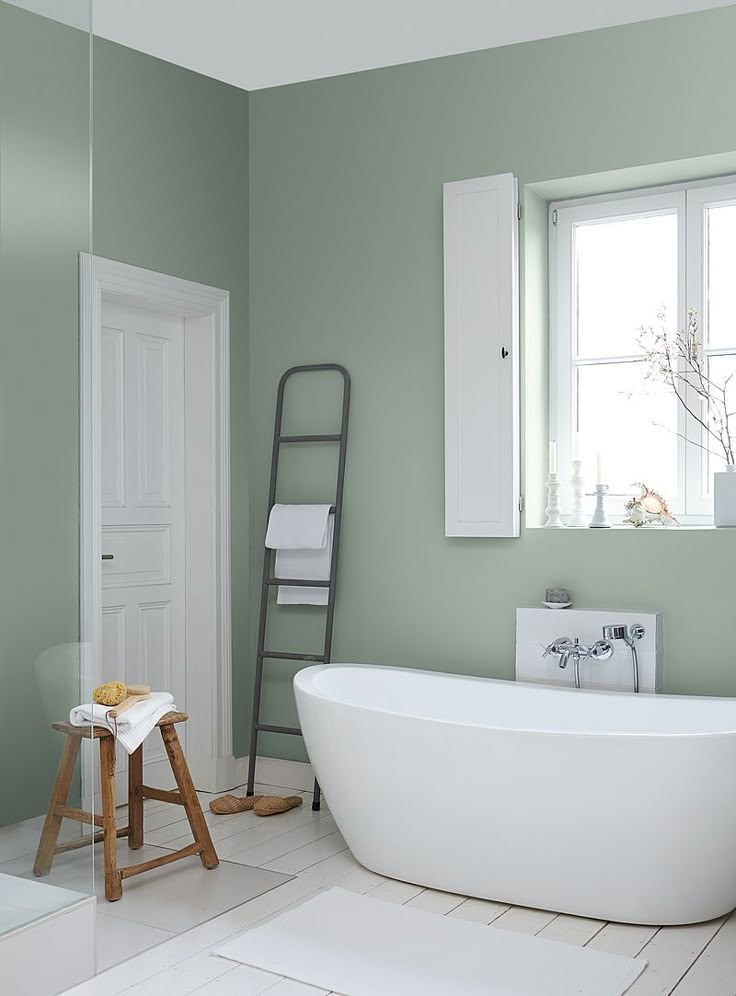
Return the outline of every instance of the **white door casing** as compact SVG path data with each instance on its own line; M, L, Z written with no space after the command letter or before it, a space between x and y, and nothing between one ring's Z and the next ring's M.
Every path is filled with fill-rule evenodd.
M178 708L186 712L185 637L185 516L184 319L116 303L103 297L101 344L102 583L102 609L100 671L102 681L118 679L129 685L146 684L156 691L170 691ZM145 751L145 784L174 787L161 738L152 738ZM125 799L125 785L118 781L119 802ZM119 752L118 771L124 773L124 752Z
M103 601L108 610L121 605L119 576L116 589L103 587L103 578L114 578L110 565L124 569L132 537L124 534L129 524L141 545L140 552L152 573L134 581L152 581L136 611L153 642L165 613L184 613L183 637L172 636L171 656L183 656L183 668L171 661L173 693L184 700L191 719L187 724L187 757L196 785L202 790L219 791L235 784L232 749L230 561L229 320L229 292L82 253L80 257L81 499L80 557L81 589L82 699L88 701L93 687L103 679L103 642L109 645L111 625L103 638ZM119 499L125 469L118 456L103 456L103 422L126 421L118 400L103 390L103 362L108 379L116 363L115 324L107 318L133 308L145 310L151 323L142 340L149 379L161 378L166 349L171 363L183 365L183 398L178 408L183 414L185 445L179 467L175 454L171 466L172 481L179 480L184 490L183 531L186 540L171 546L170 570L178 557L184 556L182 591L171 590L171 608L162 608L167 599L157 597L168 587L156 573L166 567L166 525L173 536L175 514L168 523L160 472L157 480L154 460L137 498L143 497L141 522L115 522L115 490ZM149 683L141 671L130 675L131 680L160 685L165 673L149 658ZM158 334L180 323L181 361L175 358L167 335ZM83 793L88 800L94 793L92 765L85 765ZM149 415L164 430L163 410L157 400ZM113 552L117 559L103 562L101 554ZM152 737L145 752L156 751ZM106 548L115 542L120 553Z

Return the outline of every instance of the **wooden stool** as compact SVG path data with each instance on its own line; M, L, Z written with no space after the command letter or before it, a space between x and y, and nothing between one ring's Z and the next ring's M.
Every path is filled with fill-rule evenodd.
M187 713L169 712L157 722L179 791L157 789L143 784L143 744L128 758L128 827L116 829L115 784L116 753L114 735L104 727L80 727L65 723L52 723L52 728L67 735L33 868L34 874L39 877L48 874L55 855L100 841L104 841L105 877L105 898L114 902L122 897L122 880L183 858L198 854L204 867L210 869L217 867L219 862L174 725L188 719ZM118 837L127 837L130 849L139 849L143 844L143 801L147 798L183 806L195 841L174 852L142 863L121 868L117 866L116 842ZM84 738L99 739L102 809L102 816L66 805L81 742ZM58 838L62 821L65 817L103 829L85 838L58 845Z

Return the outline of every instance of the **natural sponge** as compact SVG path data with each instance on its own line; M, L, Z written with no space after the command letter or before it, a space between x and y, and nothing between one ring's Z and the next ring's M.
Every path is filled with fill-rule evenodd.
M93 692L93 703L111 706L115 706L121 703L128 695L128 685L117 681L110 681L95 688Z

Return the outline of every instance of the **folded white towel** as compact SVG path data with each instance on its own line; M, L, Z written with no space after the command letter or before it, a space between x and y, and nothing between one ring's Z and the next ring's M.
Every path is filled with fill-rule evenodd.
M275 577L284 577L296 580L329 580L334 530L334 515L329 515L326 546L322 549L277 549L275 559ZM329 596L328 587L308 587L278 586L277 604L298 604L327 605Z
M155 692L149 698L135 704L121 714L119 718L108 718L108 714L113 707L94 703L79 705L70 711L70 724L77 726L99 725L110 730L129 755L138 748L165 713L177 710L171 693Z
M324 550L328 542L328 527L330 519L330 505L286 505L276 503L270 513L265 543L267 548L281 550Z

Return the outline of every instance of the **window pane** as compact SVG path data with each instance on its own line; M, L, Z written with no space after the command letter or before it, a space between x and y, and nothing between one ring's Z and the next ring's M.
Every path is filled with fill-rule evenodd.
M657 314L664 308L671 322L677 322L677 251L678 229L677 216L675 212L648 217L629 217L600 223L579 225L575 232L577 351L580 356L597 357L638 355L637 331L641 326L657 325Z
M736 257L736 203L706 208L706 273L708 326L707 337L709 345L720 348L736 345L736 280L734 276L734 261Z
M661 493L670 503L675 500L677 492L677 417L676 398L665 387L645 380L646 367L643 362L595 364L578 366L578 425L586 490L591 490L595 483L596 451L602 452L603 477L613 493L632 494L631 484L640 481ZM612 514L624 511L622 504L611 499L608 506Z
M708 377L713 383L716 396L720 396L719 388L725 388L725 396L729 412L736 412L736 354L732 355L722 355L710 357L708 361ZM705 477L704 484L704 495L712 495L712 476L714 472L723 470L726 464L724 453L717 440L711 438L706 441L709 448L707 459L703 461ZM736 417L733 418L730 431L733 438L736 431Z

